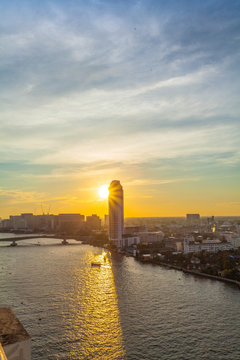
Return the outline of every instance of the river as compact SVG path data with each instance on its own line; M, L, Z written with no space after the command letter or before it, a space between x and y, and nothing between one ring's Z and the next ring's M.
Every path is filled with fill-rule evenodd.
M61 245L60 240L50 239L20 241L18 247L9 247L7 243L0 243L0 306L10 306L14 311L31 336L32 342L32 359L97 359L116 359L205 360L240 360L240 342L239 338L240 320L240 292L238 288L230 285L212 280L199 278L174 270L169 270L156 265L139 263L135 259L111 254L103 249L81 244L72 240L68 246ZM102 267L91 267L91 261L102 263ZM1 238L7 234L0 234Z

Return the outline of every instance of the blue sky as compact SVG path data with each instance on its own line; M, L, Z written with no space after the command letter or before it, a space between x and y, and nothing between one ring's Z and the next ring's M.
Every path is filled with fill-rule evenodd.
M0 6L0 157L1 168L0 189L0 216L27 211L41 212L41 204L47 207L51 205L53 212L76 211L84 213L106 212L106 206L98 201L96 188L116 178L120 179L125 189L126 214L133 216L181 215L194 211L207 215L240 215L239 170L240 136L239 115L240 1L48 1L40 1L1 1Z

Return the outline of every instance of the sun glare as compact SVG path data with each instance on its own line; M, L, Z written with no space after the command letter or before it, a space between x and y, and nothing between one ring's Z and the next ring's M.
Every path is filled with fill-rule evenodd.
M108 185L102 185L99 189L99 196L103 199L107 199L109 194Z

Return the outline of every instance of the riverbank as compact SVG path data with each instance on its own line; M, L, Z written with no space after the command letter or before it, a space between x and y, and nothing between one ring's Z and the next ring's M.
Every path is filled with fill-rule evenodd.
M227 283L235 285L240 289L240 282L236 280L234 280L219 276L216 276L208 274L193 270L191 270L178 266L167 263L161 262L157 262L153 260L148 260L147 262L135 257L127 252L123 251L122 250L121 255L130 257L129 256L133 257L137 260L143 263L149 263L162 266L167 268L176 270L181 271L185 273L200 277L202 277ZM95 246L100 247L99 245L95 245ZM104 247L104 246L102 247L103 249Z
M158 265L172 269L184 272L185 273L186 273L200 277L202 277L219 281L236 285L240 288L240 283L239 281L226 278L218 276L211 275L196 271L169 264L167 263L151 261L148 261L148 263L150 263ZM142 261L138 259L139 261L143 262L145 261Z
M185 273L200 277L202 277L223 282L231 284L236 285L240 288L240 281L234 280L219 276L216 276L200 272L201 271L191 270L178 266L167 263L161 262L155 260L149 259L148 261L144 261L140 259L134 258L137 260L144 263L146 262L149 263L162 266L167 268L176 270L181 271ZM104 241L100 241L94 242L92 236L80 236L76 237L72 236L73 237L66 237L65 235L65 238L72 238L76 240L77 241L81 241L83 245L84 244L90 245L95 247L99 247L108 250L115 252L113 251L115 250L107 248L100 242ZM31 239L38 238L60 238L60 236L56 235L43 234L37 236L35 235L31 236L29 233L27 236L17 237L17 240L23 240L33 238ZM121 255L128 256L133 256L133 255L125 251L121 251ZM2 238L1 241L8 241L11 239L7 238Z

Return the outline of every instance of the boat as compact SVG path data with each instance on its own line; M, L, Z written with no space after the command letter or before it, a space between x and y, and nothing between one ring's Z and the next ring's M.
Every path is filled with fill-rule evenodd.
M18 245L16 241L14 239L10 245L10 246L14 247Z
M13 247L17 246L18 245L15 241L11 243L10 246Z
M91 265L93 267L101 267L101 264L99 263L92 262Z

